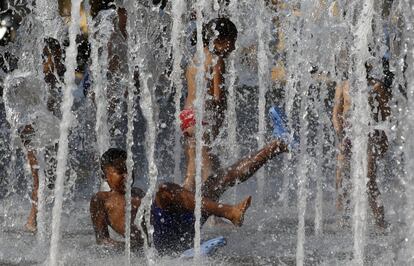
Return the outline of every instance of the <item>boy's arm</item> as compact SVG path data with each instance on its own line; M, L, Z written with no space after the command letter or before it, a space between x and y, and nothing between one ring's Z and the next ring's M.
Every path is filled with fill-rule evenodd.
M216 102L217 101L225 101L225 93L223 92L223 88L225 83L224 76L225 70L225 66L223 58L220 57L217 62L218 63L214 66L213 75L213 96Z
M332 119L334 128L337 134L340 134L342 130L342 124L343 106L344 102L343 95L343 84L339 83L336 87L335 91L334 104L333 111L333 115Z
M220 57L217 62L213 69L213 89L212 93L213 98L212 105L210 108L214 108L217 112L218 116L216 118L216 126L214 130L216 136L219 132L218 131L221 127L225 117L225 113L227 109L227 102L226 93L224 90L225 81L224 79L225 67L223 58Z
M95 233L97 243L117 246L116 245L120 244L120 243L110 238L108 227L107 218L104 202L103 197L102 199L102 194L98 193L92 197L90 204L90 209L91 217Z

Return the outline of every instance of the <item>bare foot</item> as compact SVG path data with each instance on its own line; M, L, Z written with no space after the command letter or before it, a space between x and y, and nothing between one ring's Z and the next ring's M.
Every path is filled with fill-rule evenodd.
M246 211L249 207L250 206L252 197L250 196L244 200L234 207L234 218L232 219L231 220L233 224L237 226L241 226L243 223L244 219L244 215Z
M29 221L25 224L25 231L27 231L32 233L36 233L37 231L37 226L35 222Z

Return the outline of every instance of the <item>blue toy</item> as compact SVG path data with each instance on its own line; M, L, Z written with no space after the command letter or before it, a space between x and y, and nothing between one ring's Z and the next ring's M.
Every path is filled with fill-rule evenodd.
M221 237L214 238L201 243L200 250L200 255L203 256L209 256L213 254L218 248L226 245L227 244L226 240L223 236L219 236ZM195 254L194 249L194 247L183 252L183 253L180 258L190 259L188 258L193 258Z

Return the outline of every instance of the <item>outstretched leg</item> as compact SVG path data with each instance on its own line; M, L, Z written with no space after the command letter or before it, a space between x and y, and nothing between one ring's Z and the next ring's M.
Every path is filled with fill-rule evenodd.
M224 170L220 170L218 174L210 176L205 182L203 186L203 196L217 201L223 193L230 187L234 186L238 182L244 182L250 178L259 169L268 161L277 155L288 151L287 145L279 140L274 140L261 149L257 152L241 160Z
M179 212L183 210L193 212L195 207L195 197L194 193L174 183L165 183L160 185L155 200L158 207L167 210L171 210ZM240 203L236 205L230 205L218 203L208 198L204 197L202 199L202 212L208 216L213 215L231 220L234 225L241 226L243 222L245 212L250 205L251 201L251 197L248 197Z

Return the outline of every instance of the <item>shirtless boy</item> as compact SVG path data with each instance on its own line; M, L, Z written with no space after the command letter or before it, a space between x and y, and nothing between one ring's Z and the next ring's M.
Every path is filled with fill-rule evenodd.
M151 222L154 227L153 239L155 248L162 254L182 252L193 245L195 219L193 214L195 205L194 193L183 186L172 183L165 183L160 185L154 199L151 211ZM287 152L287 145L277 138L255 153L240 160L230 167L220 169L217 165L213 165L214 173L205 180L202 187L202 225L211 214L228 219L237 226L242 226L244 215L251 202L251 196L236 205L230 205L218 203L219 198L229 188L240 182L247 180L268 161L280 153ZM125 190L131 188L125 188L125 178L127 173L125 164L126 154L123 150L115 149L110 149L102 157L101 165L109 184L111 188L111 192L97 192L91 200L90 211L96 237L97 243L115 246L121 244L111 239L108 230L109 226L119 234L124 235L125 229ZM132 194L131 229L131 238L135 245L141 245L143 242L141 233L133 223L142 199L143 193L133 189ZM282 116L278 114L278 121L282 121Z
M206 180L211 175L213 164L218 164L218 160L211 152L211 148L212 142L216 139L225 117L225 113L227 106L226 94L224 90L225 58L234 50L238 32L234 24L228 18L218 18L212 20L203 27L203 42L205 59L204 64L204 69L206 74L205 78L207 85L207 90L205 104L205 114L203 118L203 125L204 134L203 138L204 144L202 151L202 180ZM181 128L186 138L185 155L186 153L187 167L184 187L188 190L193 191L195 187L195 124L194 102L196 97L196 76L197 74L196 57L186 71L186 77L188 89L188 93L183 110L180 115L181 124Z
M350 140L346 135L351 126L349 119L351 104L349 80L345 80L336 86L335 101L333 112L333 124L339 140L338 145L337 165L336 176L336 188L337 192L336 207L338 212L349 211L349 205L350 179L349 181L351 150L352 144ZM380 192L377 184L376 171L378 160L383 157L388 148L388 140L384 131L376 129L368 133L368 177L367 189L369 204L373 212L376 224L379 228L385 228L386 224L384 216L384 207L380 199ZM387 70L387 61L384 59L384 72L385 76L383 81L375 79L371 76L372 65L366 64L367 74L367 81L371 89L369 93L368 103L371 109L371 116L374 123L380 123L387 120L391 113L389 103L391 96L392 73ZM346 201L344 206L344 200Z

